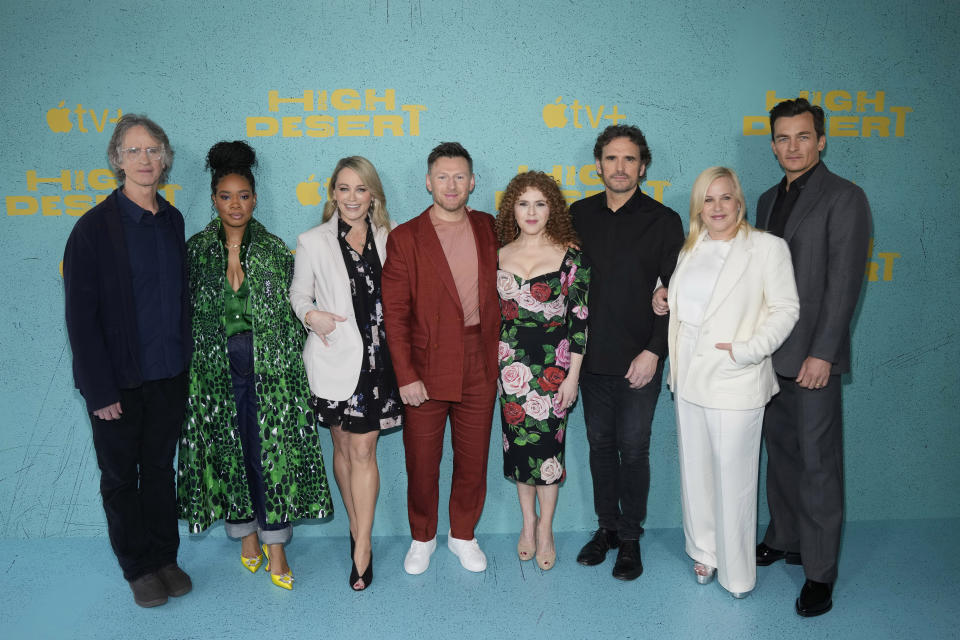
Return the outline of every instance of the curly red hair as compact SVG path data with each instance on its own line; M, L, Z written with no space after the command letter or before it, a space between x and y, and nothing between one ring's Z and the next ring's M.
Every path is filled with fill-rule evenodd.
M547 200L550 214L544 231L552 241L561 246L579 245L579 239L574 229L566 201L555 179L547 173L536 171L517 174L507 186L500 203L494 229L501 247L517 239L520 231L515 219L514 208L519 197L529 189L539 190Z

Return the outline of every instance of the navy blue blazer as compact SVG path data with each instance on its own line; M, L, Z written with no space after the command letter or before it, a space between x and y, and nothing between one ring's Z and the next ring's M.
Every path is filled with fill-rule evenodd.
M143 383L139 360L139 345L130 264L116 190L104 200L88 211L76 223L67 241L63 265L66 325L73 354L73 369L75 385L85 399L88 411L92 412L120 401L120 390L138 387ZM174 227L181 241L179 245L182 270L181 324L184 368L189 364L193 346L184 236L184 221L180 212L171 205L170 212Z

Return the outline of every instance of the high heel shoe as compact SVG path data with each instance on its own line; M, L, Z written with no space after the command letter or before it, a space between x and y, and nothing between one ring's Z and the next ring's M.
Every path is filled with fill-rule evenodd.
M528 561L533 558L537 549L536 542L536 533L534 536L534 542L531 546L524 543L522 537L518 540L517 547L517 552L518 558L522 561ZM536 531L536 527L539 522L539 517L534 527L534 531Z
M556 551L546 552L541 553L538 549L536 556L537 564L541 570L546 571L552 569L555 564L556 556Z
M352 561L350 580L350 587L355 591L363 591L371 585L373 577L373 571L372 567L373 563L372 549L371 551L368 566L362 575L360 575L355 563ZM358 588L356 585L361 579L363 586Z
M708 566L702 563L695 563L694 568L696 579L699 584L704 585L708 584L715 578L716 568Z
M276 574L270 573L271 580L275 586L288 590L292 590L294 579L291 572L287 571L286 573L280 574ZM263 555L266 559L265 571L270 572L270 560L267 545L262 543L261 548Z
M263 554L258 554L257 558L251 558L241 555L240 560L244 567L252 573L256 573L261 565L263 561Z

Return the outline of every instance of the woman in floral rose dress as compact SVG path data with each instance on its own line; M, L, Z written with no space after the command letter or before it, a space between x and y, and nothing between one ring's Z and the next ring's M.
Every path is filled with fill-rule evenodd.
M586 344L587 298L589 271L579 250L572 247L578 244L565 201L553 177L540 171L518 174L508 185L499 208L496 226L500 246L497 280L502 320L499 359L505 477L515 481L524 522L517 547L519 559L528 561L535 553L538 565L545 571L553 567L556 555L552 527L560 482L564 477L564 442L567 414L577 395L580 366Z

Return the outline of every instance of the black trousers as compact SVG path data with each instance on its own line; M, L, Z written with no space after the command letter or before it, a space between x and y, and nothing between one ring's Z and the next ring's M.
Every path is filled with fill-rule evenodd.
M100 486L110 541L126 579L132 580L176 561L179 543L178 518L176 502L175 473L173 463L184 417L187 391L187 374L183 373L173 378L146 382L141 387L121 390L121 417L116 420L102 420L91 414L93 440L101 475Z
M830 375L827 387L812 390L799 387L793 379L777 376L781 391L768 404L764 415L763 432L768 457L767 476L767 495L771 519L763 541L774 549L801 552L806 578L822 582L835 582L837 575L837 565L843 520L843 476L841 382L839 375Z
M600 527L618 532L622 539L635 540L644 532L642 525L646 518L650 479L649 452L652 420L660 392L663 366L661 362L651 382L639 389L631 389L626 377L584 373L580 380L587 434L590 451L589 458L593 484L595 509Z

